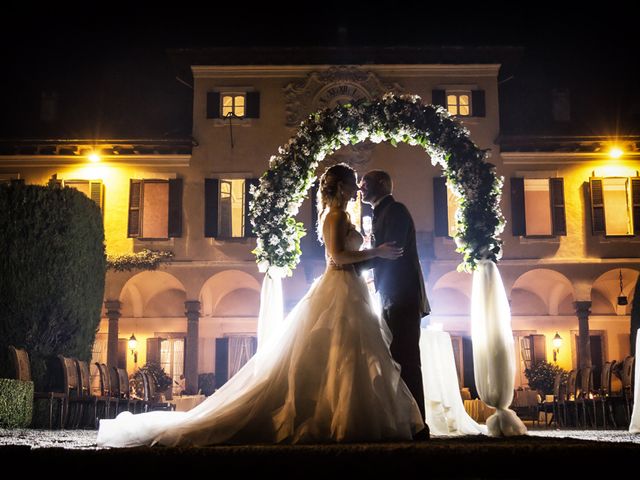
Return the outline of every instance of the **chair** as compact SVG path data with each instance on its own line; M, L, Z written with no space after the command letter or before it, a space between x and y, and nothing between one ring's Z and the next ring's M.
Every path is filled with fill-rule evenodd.
M539 407L540 403L538 399L538 392L535 390L523 390L521 391L515 391L514 399L510 408L513 409L521 420L528 420L532 421L534 425L539 423L539 415L540 411Z
M558 400L559 400L563 374L561 373L557 373L554 379L553 390L553 397L552 401L543 401L540 406L540 412L545 414L545 426L549 427L554 422L557 428L559 424L558 419L559 414L558 407ZM547 413L551 413L551 418L547 423Z
M623 361L623 367L621 372L622 388L622 392L625 404L626 424L628 425L631 420L631 412L633 404L633 372L635 360L635 356L627 356Z
M595 425L595 420L592 421L587 418L588 411L587 406L589 399L589 394L592 393L593 387L592 367L585 367L578 370L576 386L574 397L576 412L576 418L577 426L579 426L578 407L581 406L584 429L588 426L587 421L591 425Z
M612 382L612 371L616 362L614 360L603 365L601 373L600 389L594 392L594 395L592 401L594 412L594 418L596 429L598 425L596 405L600 403L602 407L603 430L607 428L607 415L611 423L614 428L617 428L612 402L611 384Z
M77 369L80 381L80 395L84 403L88 407L87 412L91 414L89 425L93 428L97 428L99 418L108 418L109 414L109 409L110 399L101 395L97 396L92 394L91 389L91 379L89 366L86 361L76 360ZM102 406L102 415L99 415L99 406ZM83 415L83 420L86 415Z
M29 357L26 350L17 348L13 346L9 346L9 351L15 374L14 378L18 380L32 382ZM53 404L54 400L58 400L60 404L60 410L59 414L60 424L60 428L63 428L64 415L66 398L62 392L47 391L43 392L34 392L34 402L37 400L47 400L49 404L49 429L53 429Z
M155 401L155 386L153 381L149 377L148 373L144 371L139 371L135 374L142 376L143 392L143 398L145 405L147 411L156 410L175 410L175 405L168 402L159 402Z
M107 367L104 363L94 362L97 368L99 373L100 385L100 396L105 398L107 403L107 412L110 417L112 411L111 408L112 403L114 408L113 413L113 417L109 418L115 418L116 415L117 417L119 401L117 397L112 394L110 378L109 371Z

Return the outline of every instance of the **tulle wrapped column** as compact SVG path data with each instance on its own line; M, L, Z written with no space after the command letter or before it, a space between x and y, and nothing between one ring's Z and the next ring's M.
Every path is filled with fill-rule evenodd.
M282 284L283 272L277 268L271 267L266 273L262 284L260 306L257 331L258 339L258 350L271 337L274 332L283 321L283 301Z
M471 324L473 348L474 370L476 385L481 400L489 406L496 408L496 412L486 422L489 436L510 436L527 434L526 427L513 411L508 409L513 397L515 370L514 345L511 327L511 318L509 304L497 266L491 260L481 260L473 274Z

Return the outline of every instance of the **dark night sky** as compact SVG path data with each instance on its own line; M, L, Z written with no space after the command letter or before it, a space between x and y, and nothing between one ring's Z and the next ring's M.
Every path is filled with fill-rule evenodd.
M607 10L607 6L570 12L556 12L548 5L538 2L531 6L521 3L510 7L492 8L490 3L484 2L477 7L458 7L456 13L447 12L444 7L410 7L410 2L387 2L390 7L356 6L345 1L336 3L304 2L306 12L300 12L302 2L287 10L283 7L266 11L257 11L242 7L235 13L211 3L208 10L184 3L182 8L158 6L121 9L116 3L103 4L102 8L109 11L91 11L41 7L5 14L0 31L3 50L20 54L25 51L56 49L100 53L128 48L132 46L153 48L174 47L240 45L381 45L469 45L522 45L553 55L556 50L572 49L580 51L601 48L622 54L634 50L638 43L632 44L635 30L630 12Z
M4 88L0 93L0 124L10 124L11 128L1 128L6 136L33 126L26 110L37 113L40 91L46 89L61 91L73 89L79 93L65 112L78 123L95 122L92 135L129 133L131 124L148 126L149 132L187 132L190 113L177 107L153 113L158 98L176 98L175 104L191 104L175 81L175 73L167 69L166 49L196 47L249 46L341 46L346 48L361 46L524 46L527 68L536 75L571 77L580 82L584 79L598 79L600 90L631 92L612 99L601 100L611 106L615 115L629 103L628 95L637 95L635 71L640 69L634 17L627 11L615 11L607 6L570 12L556 12L553 8L561 3L514 4L507 9L485 2L476 7L448 2L436 8L419 1L420 8L411 8L409 2L386 2L387 6L359 5L313 1L295 4L287 10L278 2L277 10L259 11L240 6L235 13L210 1L207 8L183 2L172 6L126 7L112 2L76 9L61 7L18 7L3 16L0 27L0 50ZM105 118L118 92L121 110L109 113L112 126L108 132L95 118ZM146 106L138 109L139 117L132 116L129 102L140 100ZM28 108L19 97L20 90L27 93L33 104ZM78 131L64 131L60 135L86 135ZM85 113L86 105L92 105L95 111ZM158 118L158 125L152 125L152 118ZM456 8L453 14L444 7ZM636 101L636 108L640 113L640 102Z

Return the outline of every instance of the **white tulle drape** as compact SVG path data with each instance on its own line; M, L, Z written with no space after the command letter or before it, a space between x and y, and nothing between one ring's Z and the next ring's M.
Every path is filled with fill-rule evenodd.
M262 286L257 332L258 340L257 350L259 350L282 322L284 313L283 305L282 282L283 274L279 271L272 268L265 274Z
M500 274L495 263L489 260L481 260L473 274L471 308L471 328L473 347L474 371L477 390L482 401L488 405L496 408L496 412L486 422L489 436L512 436L526 434L527 430L522 422L513 411L508 409L513 397L515 370L514 345L511 324L510 308Z
M638 366L637 359L638 354L640 351L640 329L638 329L636 339L636 362L634 386L634 400L635 398L629 429L630 433L640 433L640 367Z

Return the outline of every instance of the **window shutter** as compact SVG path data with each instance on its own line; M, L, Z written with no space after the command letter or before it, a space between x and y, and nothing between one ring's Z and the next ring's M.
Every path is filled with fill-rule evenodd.
M640 177L632 177L631 180L632 207L633 223L633 229L634 235L640 235Z
M550 178L549 181L551 201L552 225L552 235L567 235L566 226L566 221L564 197L564 185L563 178Z
M221 338L216 338L215 359L215 373L216 387L219 388L228 381L229 367L229 337L223 337Z
M591 214L592 212L592 230L593 234L605 233L605 217L603 193L603 183L602 178L592 177L591 176L590 181Z
M126 369L126 357L128 349L128 340L123 338L119 338L118 341L117 367ZM114 387L112 384L112 388Z
M217 237L218 233L218 209L219 187L219 179L205 179L205 224L205 237Z
M485 90L474 90L470 93L472 93L472 116L477 117L486 117L485 98Z
M207 110L206 114L206 118L211 119L215 119L220 118L220 92L207 92L207 104L206 106Z
M534 365L542 361L546 361L546 346L545 335L541 334L531 334L530 338L532 350L531 359L531 364Z
M432 104L438 106L442 106L447 109L446 95L446 91L444 90L435 89L433 90L432 91Z
M142 180L130 180L130 193L129 206L128 229L128 237L140 237L141 210L141 204L142 184Z
M442 237L449 237L447 194L446 177L433 177L434 213L434 228L435 236Z
M168 236L171 238L182 236L182 208L183 186L183 181L180 177L176 179L169 179L169 193L168 216Z
M90 181L90 196L91 200L97 204L102 211L103 209L103 193L104 195L103 185L101 181Z
M524 186L524 178L519 178L515 177L510 179L511 187L511 199L512 221L512 234L515 236L522 236L526 235L525 207Z
M156 337L147 338L147 342L146 363L155 363L160 365L161 355L160 356L161 348L161 344L162 338Z
M246 92L246 107L245 118L259 118L260 114L260 92Z
M250 192L251 185L255 185L257 187L259 183L259 178L251 178L245 180L244 213L244 237L253 237L257 236L253 232L253 228L249 219L250 215L249 207L249 203L253 198Z

